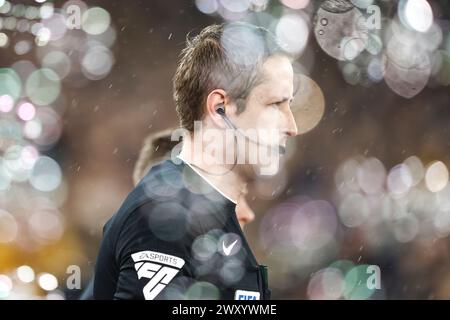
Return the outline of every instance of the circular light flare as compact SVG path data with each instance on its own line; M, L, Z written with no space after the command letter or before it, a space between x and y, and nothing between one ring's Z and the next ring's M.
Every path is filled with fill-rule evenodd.
M62 219L58 212L40 210L33 213L28 221L30 229L33 233L33 235L37 241L43 244L47 244L60 239L64 232L64 227Z
M37 32L35 40L35 43L39 46L45 46L50 40L52 36L51 30L45 27L41 27Z
M88 50L82 59L81 63L82 65L82 71L86 78L93 80L98 80L102 79L107 76L110 72L114 63L114 59L113 55L109 49L103 46L96 46L89 49Z
M419 157L415 156L411 156L409 157L402 162L407 165L411 174L411 176L413 180L413 186L417 185L424 177L425 171L423 164Z
M28 121L33 119L36 113L36 110L34 106L30 103L29 102L25 102L20 105L17 110L17 114L21 120Z
M3 27L4 29L13 31L16 28L17 20L15 17L10 17L12 16L5 18L3 21Z
M21 145L12 145L6 149L4 156L4 160L3 162L5 170L10 177L13 181L22 182L26 181L29 177L30 173L30 169L28 165L23 162L22 158L23 146Z
M26 82L26 91L27 95L32 103L40 106L49 104L55 101L59 95L61 90L61 83L58 75L52 70L48 68L43 68L35 71L29 76Z
M16 27L18 31L23 33L28 31L30 27L30 22L28 20L22 19L23 20L19 20Z
M30 6L26 9L25 14L25 18L30 19L28 20L33 20L38 18L39 14L39 9L35 7L31 6Z
M17 42L15 46L14 47L15 52L19 55L23 55L29 53L32 48L30 41L24 40Z
M38 276L38 283L41 288L46 291L51 291L55 290L58 286L58 282L57 278L53 275L49 273L43 273Z
M306 46L309 36L309 28L307 23L302 15L293 14L289 14L281 17L276 27L276 35L279 41L284 45L284 49L290 53L298 55L302 53Z
M35 280L35 273L33 269L29 266L28 265L24 265L19 267L18 267L16 272L19 279L21 281L25 283L29 283Z
M367 200L364 196L359 193L351 193L346 196L339 206L338 212L342 223L346 226L351 228L359 226L366 222L366 221L370 215L370 206Z
M39 130L40 130L38 138L33 139L35 143L39 145L41 151L43 148L47 149L51 147L51 146L58 141L62 133L62 128L61 117L57 114L53 108L46 106L38 108L36 118L30 121L38 121L37 124Z
M100 7L92 7L84 12L82 16L82 29L87 33L92 35L96 35L101 34L107 30L111 22L111 18L109 13L104 9Z
M35 120L27 121L25 124L23 128L23 132L25 137L33 140L39 138L42 132L42 123L38 120L40 119L33 119Z
M361 80L361 72L360 68L356 65L352 63L346 63L342 69L342 71L344 78L346 82L352 85L354 85L358 84Z
M428 190L434 193L438 192L445 188L448 183L449 178L449 174L448 170L446 166L443 162L439 161L435 161L429 165L426 171L425 176L425 183Z
M206 261L210 259L217 251L217 240L212 237L208 235L203 235L198 237L194 240L194 241L191 248L192 253L195 258L200 261Z
M42 19L48 19L52 17L54 13L54 8L53 3L46 3L42 5L39 11L40 11L40 15Z
M13 288L13 283L11 279L7 276L3 274L0 274L0 299L8 297Z
M264 43L265 39L259 34L253 30L251 30L240 25L231 23L225 26L220 41L229 59L240 66L244 66L245 67L253 65L256 60L263 56L264 48Z
M357 180L360 187L365 193L370 194L378 194L382 192L386 175L386 171L383 164L379 159L375 158L368 158L363 161L360 165L357 171Z
M386 66L385 75L385 82L394 92L406 98L412 98L423 90L428 82L431 72L432 66L430 57L428 51L414 43L408 44L409 41L417 41L406 34L403 37L395 36L390 39L384 52L383 57Z
M14 106L14 102L13 98L9 95L5 94L7 95L1 95L0 98L0 111L6 113L12 110Z
M32 34L36 36L37 36L40 30L43 26L43 24L39 22L37 22L32 24L30 29Z
M21 95L22 87L22 83L19 75L14 69L10 68L0 68L0 97L4 95L9 95L15 102Z
M385 67L384 62L382 59L376 58L372 58L369 63L367 67L367 73L370 80L375 82L379 82L384 79Z
M335 12L325 9L324 5L334 3L334 1L324 1L317 13L317 22L314 28L314 33L317 41L321 48L330 56L338 60L345 61L349 56L352 57L358 53L359 49L364 50L368 39L368 28L364 17L361 12L348 1L341 1L337 4L343 5L344 12ZM347 52L343 51L347 48Z
M325 100L324 95L319 85L313 80L307 76L299 73L296 77L298 80L298 88L296 92L292 103L291 108L298 130L299 135L310 131L316 127L324 115L325 109Z
M245 269L242 263L239 259L233 258L229 259L228 258L222 266L219 272L220 277L223 282L224 283L229 286L234 284L242 279L242 278L245 273Z
M292 243L290 232L291 221L294 215L299 209L299 204L293 201L288 201L282 203L269 211L263 218L260 227L259 233L261 246L266 250L269 250L274 247L286 245L291 245Z
M71 67L71 61L67 54L61 51L52 51L47 53L42 60L42 66L46 68L54 70L58 75L60 79L64 79L70 73Z
M292 242L295 246L301 249L312 250L317 250L329 244L334 237L337 227L337 222L335 212L331 204L324 200L314 200L303 204L294 214L291 220L290 227L290 234Z
M35 66L31 61L27 60L20 60L11 65L11 68L17 73L18 77L22 80L26 80L32 72L36 70Z
M378 35L370 33L368 36L366 46L365 44L365 49L371 54L375 56L379 54L383 48L383 43L381 39Z
M425 0L402 0L399 5L399 15L403 23L408 27L420 32L426 32L431 26L433 22L433 14L432 9L429 3Z
M3 3L0 7L0 13L5 14L9 13L9 12L11 9L11 3L8 1L0 0L0 2L3 1Z
M388 175L387 180L387 185L388 189L393 196L401 196L405 194L409 191L413 184L413 178L408 166L404 164L399 164L391 169Z
M21 153L21 158L22 162L26 168L30 169L32 168L39 157L39 152L34 146L30 145L23 147Z
M343 56L345 60L350 61L355 59L366 47L368 42L367 39L363 38L351 37L344 37L341 41L340 47L342 48Z
M47 192L53 191L59 187L62 181L62 174L61 169L57 162L51 158L46 156L40 156L36 161L33 166L29 180L32 186L36 189L40 191Z
M5 33L1 32L0 33L0 47L7 47L9 43L9 38Z
M217 0L195 0L195 4L198 10L203 13L206 14L211 14L215 13L218 9L218 5Z
M49 36L48 40L53 40L51 41L62 39L67 32L66 19L62 14L56 13L50 17L50 18L42 20L43 27L49 30ZM48 39L43 39L41 40L45 41Z
M344 290L344 278L342 273L340 270L333 268L326 268L314 273L314 274L308 284L307 291L308 298L311 300L335 300L339 299L342 295Z
M349 159L339 165L334 177L336 187L341 194L346 194L349 192L356 192L360 190L356 177L358 171L359 165L359 159Z

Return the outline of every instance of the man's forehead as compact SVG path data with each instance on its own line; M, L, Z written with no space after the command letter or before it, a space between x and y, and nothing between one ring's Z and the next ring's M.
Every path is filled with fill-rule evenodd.
M264 94L265 97L272 96L275 98L280 98L280 96L286 96L287 99L292 95L293 83L294 82L292 69L290 70L284 66L284 70L269 68L271 69L265 69L261 74L260 80L254 90Z

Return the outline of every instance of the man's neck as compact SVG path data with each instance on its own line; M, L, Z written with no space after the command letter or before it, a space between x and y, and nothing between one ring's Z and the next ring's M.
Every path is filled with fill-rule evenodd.
M191 166L193 170L197 172L198 174L223 195L231 201L237 204L237 200L242 192L246 190L247 182L243 175L239 174L237 168L231 164L209 164L202 160L206 158L197 155L194 157L194 150L192 147L192 142L188 139L184 139L182 149L178 157Z

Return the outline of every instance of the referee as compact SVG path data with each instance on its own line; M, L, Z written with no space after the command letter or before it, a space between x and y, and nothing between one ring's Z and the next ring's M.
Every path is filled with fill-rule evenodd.
M243 22L208 26L192 39L187 39L186 48L182 51L173 82L175 105L184 134L181 152L153 166L127 197L120 208L106 224L95 268L93 295L95 299L220 299L257 300L270 298L266 267L259 264L245 238L236 215L236 204L245 192L247 185L259 174L267 172L267 161L262 161L257 155L270 153L270 169L284 151L287 138L297 134L297 129L290 107L293 95L294 77L290 58L267 30Z

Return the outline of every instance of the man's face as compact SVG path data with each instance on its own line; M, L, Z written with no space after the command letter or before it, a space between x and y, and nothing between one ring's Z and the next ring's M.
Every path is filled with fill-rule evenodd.
M256 169L264 174L261 170L268 166L270 161L271 165L278 164L280 155L277 151L279 146L286 147L286 141L288 137L297 135L297 127L290 106L293 96L293 69L289 59L281 55L275 55L268 58L263 65L262 70L262 81L252 89L248 97L246 106L244 111L238 115L232 113L232 119L235 125L248 136L250 136L252 141L248 141L246 146L249 163ZM239 153L245 152L245 147L239 144ZM255 164L255 152L259 153Z

